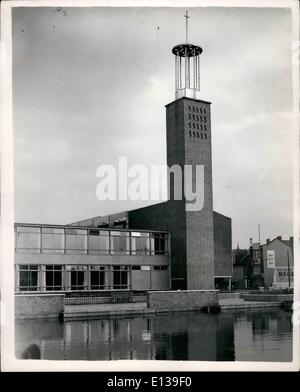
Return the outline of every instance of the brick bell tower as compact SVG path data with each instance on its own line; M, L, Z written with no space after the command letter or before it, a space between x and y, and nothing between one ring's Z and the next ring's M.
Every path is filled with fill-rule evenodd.
M186 12L186 43L175 46L171 51L175 56L175 100L166 106L167 150L167 166L179 165L184 173L184 165L193 165L193 176L192 183L194 191L196 186L195 169L196 165L200 165L204 170L204 203L201 209L193 211L186 211L186 200L175 200L171 198L174 193L174 181L171 177L170 188L171 199L167 202L169 218L168 226L171 233L172 263L172 289L214 289L214 252L213 217L212 170L211 134L211 123L210 102L200 99L200 56L203 48L188 43L188 12Z

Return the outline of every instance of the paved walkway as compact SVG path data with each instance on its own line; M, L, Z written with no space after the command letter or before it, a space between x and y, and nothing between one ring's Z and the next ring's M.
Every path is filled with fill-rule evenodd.
M129 303L107 304L72 305L65 305L64 318L85 318L104 315L116 315L140 313L154 313L155 309L148 309L146 301L141 303ZM229 310L244 310L268 308L278 308L282 305L278 302L249 301L245 301L237 296L230 296L230 298L222 298L218 300L222 311Z
M227 310L240 309L242 310L260 308L277 308L281 307L279 302L274 302L252 301L244 301L244 299L238 298L224 298L219 300L219 305L220 303L221 310Z

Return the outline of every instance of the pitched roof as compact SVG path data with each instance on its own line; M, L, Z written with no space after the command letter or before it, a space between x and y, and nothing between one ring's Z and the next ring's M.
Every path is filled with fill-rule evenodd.
M293 251L293 237L292 237L288 240L283 240L280 238L276 237L268 243L262 245L264 246L268 245L274 241L277 240L281 242L292 249Z

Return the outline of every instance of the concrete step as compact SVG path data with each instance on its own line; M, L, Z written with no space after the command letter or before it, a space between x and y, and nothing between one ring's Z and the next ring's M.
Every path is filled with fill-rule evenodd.
M240 293L238 292L233 292L235 293L229 292L230 293L224 292L219 292L218 294L218 298L221 299L239 299L240 297Z
M244 299L238 298L225 298L223 299L219 299L219 302L220 306L225 305L229 305L244 304Z

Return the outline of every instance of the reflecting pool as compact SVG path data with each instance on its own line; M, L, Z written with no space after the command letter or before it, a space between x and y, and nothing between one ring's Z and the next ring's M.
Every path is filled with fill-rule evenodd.
M208 361L292 361L292 328L291 313L279 310L239 312L225 312L216 315L193 312L159 313L155 315L121 316L88 320L65 321L61 322L57 320L25 320L16 322L16 357L21 358L28 358L62 360L114 360L118 359L151 360L185 360Z

